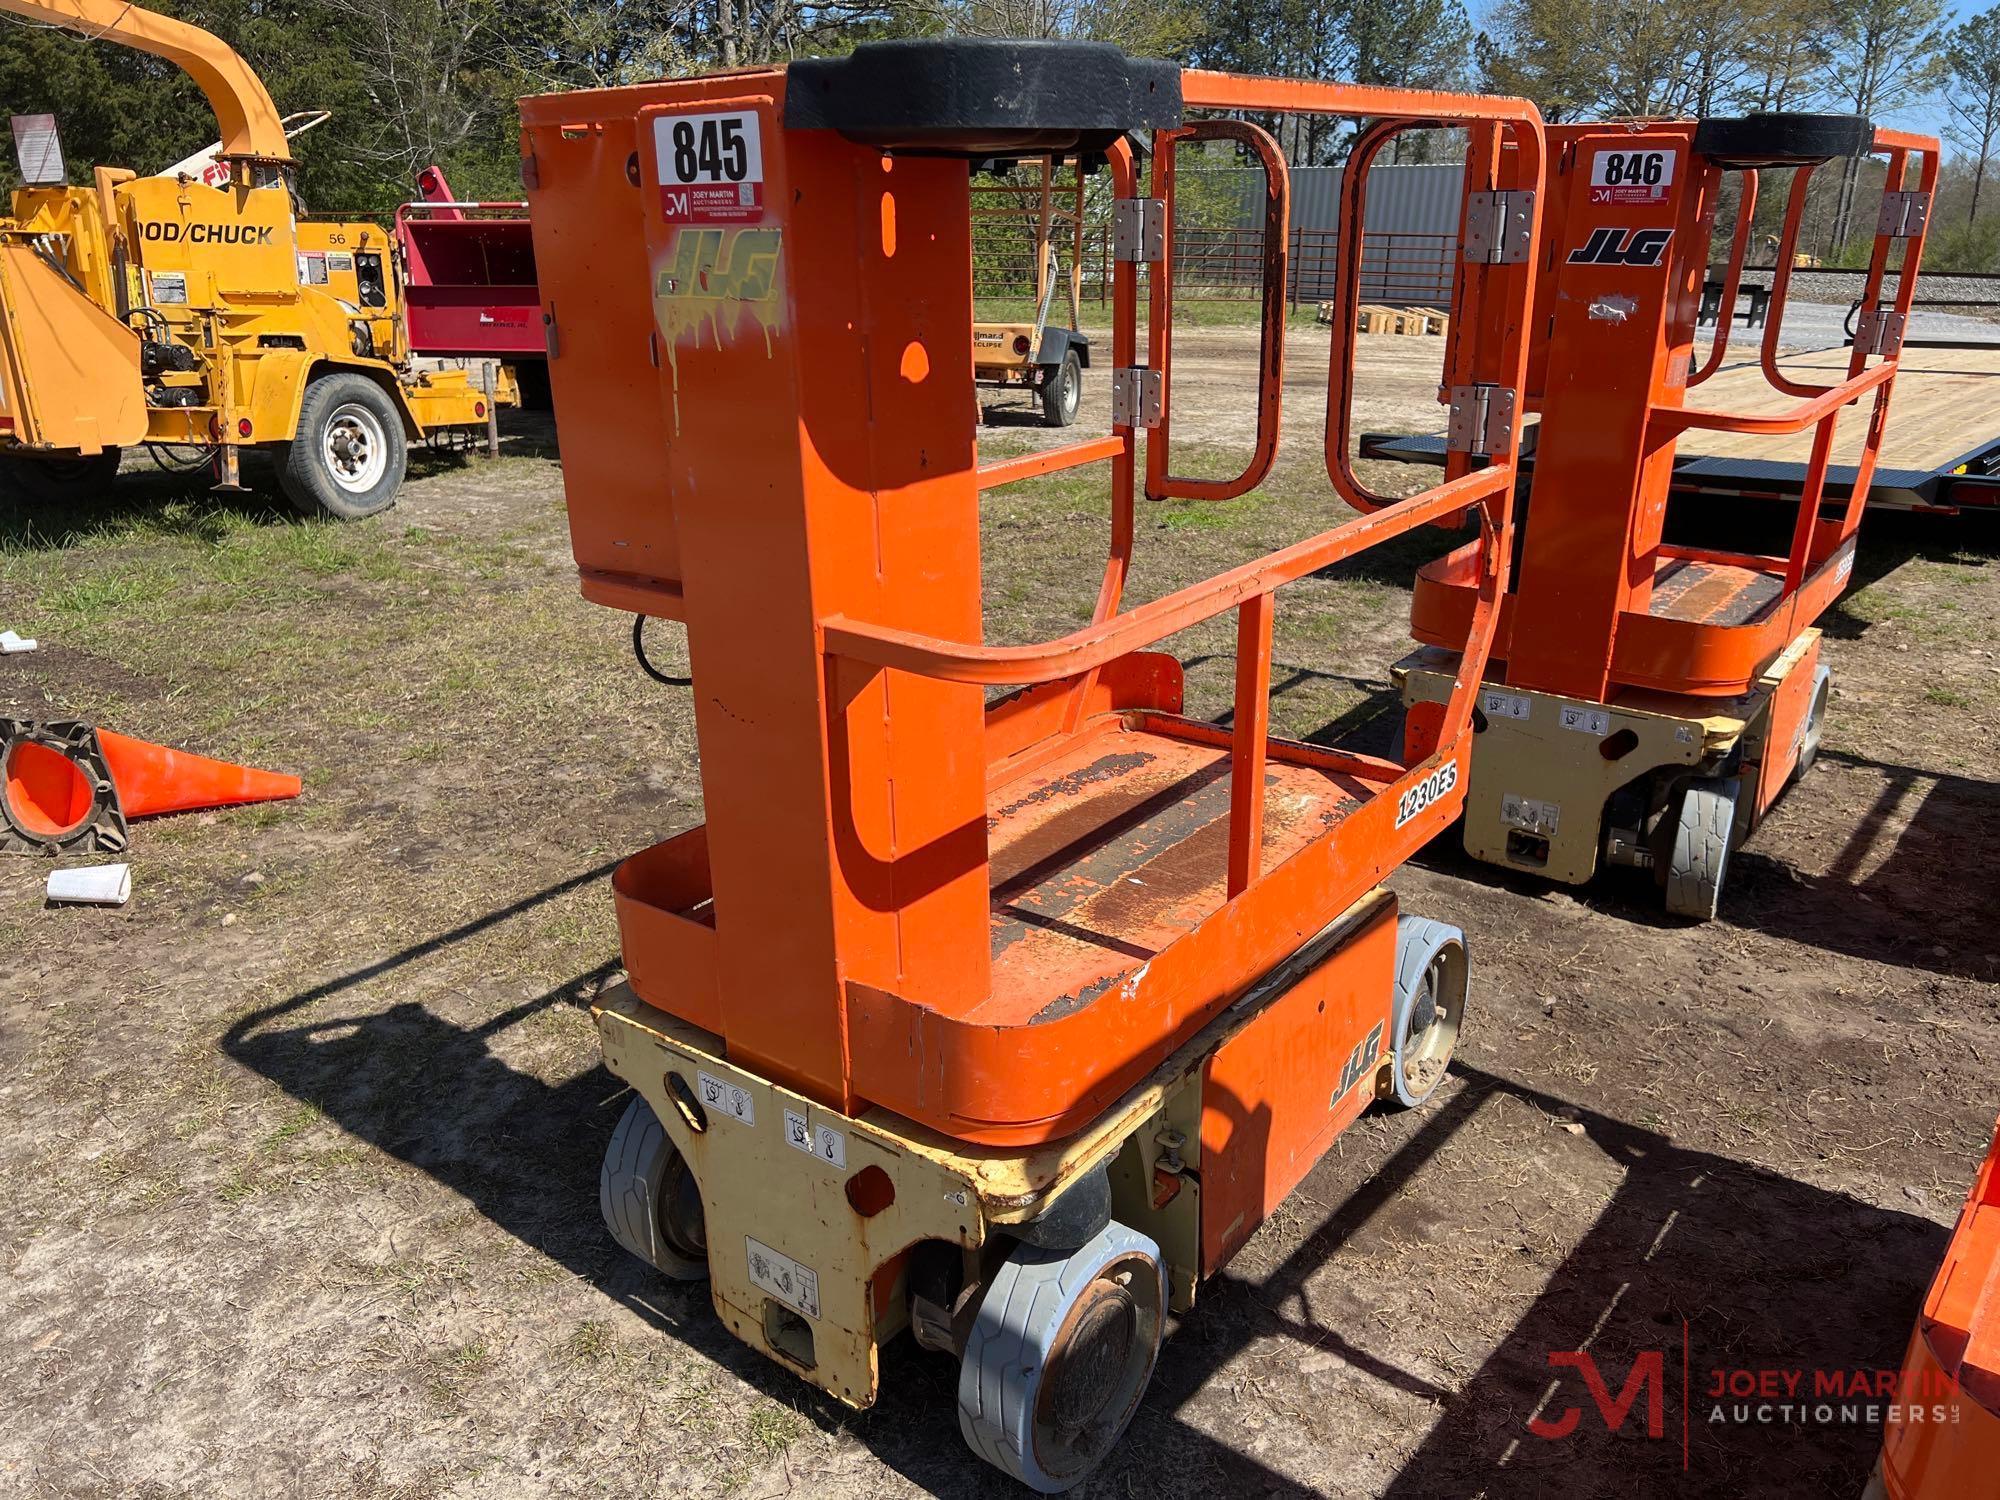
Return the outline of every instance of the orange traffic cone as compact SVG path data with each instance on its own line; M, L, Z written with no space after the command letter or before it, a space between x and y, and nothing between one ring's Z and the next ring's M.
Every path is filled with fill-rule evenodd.
M99 729L96 736L117 792L122 813L130 817L293 798L301 794L301 778L228 763Z
M0 849L54 853L73 848L116 854L127 846L125 818L294 797L303 789L298 777L230 764L76 723L45 723L0 719Z

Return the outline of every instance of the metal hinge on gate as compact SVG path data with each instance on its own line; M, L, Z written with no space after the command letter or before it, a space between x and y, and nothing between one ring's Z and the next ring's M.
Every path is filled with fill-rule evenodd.
M1147 263L1158 262L1164 258L1166 237L1166 213L1164 201L1156 198L1122 198L1113 201L1113 261Z
M1474 193L1468 195L1462 258L1470 264L1517 264L1529 259L1535 193L1529 189Z
M1506 450L1512 429L1517 394L1510 388L1487 383L1451 387L1446 446L1450 452L1492 455Z
M1899 354L1905 335L1906 316L1885 306L1858 310L1853 341L1854 347L1870 354L1892 356Z
M1164 405L1164 381L1161 371L1140 367L1115 369L1112 374L1112 421L1114 425L1151 429L1160 426Z
M1908 238L1922 232L1927 224L1930 201L1929 195L1920 191L1886 191L1883 195L1878 223L1878 234L1899 238Z

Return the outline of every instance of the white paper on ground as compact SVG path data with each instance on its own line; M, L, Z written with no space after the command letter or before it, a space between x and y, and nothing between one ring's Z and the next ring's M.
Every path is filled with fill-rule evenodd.
M130 894L130 867L126 863L60 869L50 872L47 882L47 899L52 902L112 905L124 905Z
M38 640L22 638L12 630L0 631L0 654L13 654L33 651L38 648Z

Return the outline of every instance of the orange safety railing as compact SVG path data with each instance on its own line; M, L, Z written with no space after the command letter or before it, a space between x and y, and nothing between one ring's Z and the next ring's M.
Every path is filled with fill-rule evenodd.
M1879 219L1860 307L1888 320L1893 332L1878 364L1868 364L1874 352L1858 337L1852 345L1846 378L1832 386L1794 381L1778 367L1778 345L1813 167L1795 169L1760 352L1760 365L1770 387L1804 399L1787 412L1757 415L1686 406L1654 405L1648 422L1649 435L1672 437L1689 428L1776 436L1816 429L1781 592L1766 612L1774 617L1811 580L1817 584L1805 606L1810 614L1821 594L1830 599L1839 580L1818 578L1843 551L1858 528L1876 466L1889 396L1898 367L1901 336L1912 306L1927 221L1905 234L1902 217ZM1843 511L1833 519L1821 515L1829 461L1841 412L1871 392L1874 396L1852 486ZM1891 129L1877 128L1872 149L1889 157L1883 198L1905 193L1913 156L1919 169L1916 193L1927 203L1933 198L1940 155L1934 140ZM1701 379L1716 365L1730 325L1755 194L1755 175L1746 173L1745 206L1740 212L1726 292L1709 361L1697 375ZM1880 293L1897 241L1905 244L1895 299L1885 309Z
M835 615L820 622L825 654L942 681L990 686L1072 681L1071 715L1078 716L1099 668L1188 627L1235 610L1238 641L1232 728L1184 725L1186 732L1227 733L1232 750L1232 796L1228 828L1228 892L1235 898L1259 876L1266 756L1273 753L1361 776L1381 787L1370 800L1394 798L1400 810L1462 745L1491 643L1508 556L1519 440L1518 410L1498 451L1418 495L1391 501L1313 536L1127 611L1119 611L1133 545L1137 424L1116 425L1112 435L986 466L979 473L982 488L1099 461L1112 464L1110 549L1091 624L1040 644L1005 646L956 641ZM1449 701L1416 739L1412 765L1269 739L1271 632L1278 589L1407 531L1469 510L1479 513L1479 585L1464 661ZM1242 78L1190 70L1182 75L1188 109L1320 114L1470 127L1474 143L1466 177L1467 193L1512 188L1535 194L1527 233L1536 235L1546 145L1538 112L1525 101L1331 84ZM1510 264L1462 265L1453 302L1453 374L1518 392L1525 382L1535 267L1531 256ZM1282 392L1282 325L1272 328L1273 310L1282 318L1284 233L1285 167L1265 131L1231 122L1204 121L1184 131L1164 132L1154 159L1154 196L1170 195L1173 139L1232 138L1258 152L1270 174L1264 287L1266 344L1258 369L1259 448L1246 474L1261 478L1276 447ZM1136 367L1137 265L1121 260L1114 265L1113 368ZM1171 229L1166 260L1151 273L1148 330L1153 369L1170 368ZM1165 415L1148 440L1148 469L1165 477L1164 493L1225 492L1168 473ZM1333 326L1330 382L1351 390L1356 334L1351 316ZM1130 149L1121 142L1108 155L1116 197L1137 197L1136 169ZM1358 256L1358 220L1349 216L1341 226Z

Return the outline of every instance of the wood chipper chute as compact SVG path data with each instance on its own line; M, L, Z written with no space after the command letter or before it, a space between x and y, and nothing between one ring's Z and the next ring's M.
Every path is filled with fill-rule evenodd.
M1652 870L1670 912L1701 920L1716 914L1730 853L1817 755L1831 691L1815 621L1846 587L1895 382L1938 166L1938 142L1847 116L1757 114L1745 118L1553 127L1547 259L1539 285L1526 403L1541 414L1519 549L1482 692L1463 839L1469 854L1511 869L1580 884L1605 864ZM1825 385L1787 375L1777 354L1792 265L1813 170L1828 160L1873 152L1889 158L1856 337L1842 378ZM1779 556L1665 540L1678 439L1700 430L1763 435L1814 434L1788 550ZM1705 407L1691 394L1722 366L1761 175L1788 169L1793 181L1760 360L1769 387L1789 400L1777 411ZM1444 700L1463 675L1459 643L1484 599L1478 549L1466 546L1420 571L1412 607L1412 634L1427 646L1398 668L1411 709ZM1726 176L1736 174L1740 195L1720 318L1708 347L1697 348L1696 320ZM1861 404L1865 436L1845 495L1829 486L1829 461L1841 412ZM1489 415L1454 396L1448 447L1462 448Z
M1146 1386L1163 1329L1372 1099L1418 1104L1439 1084L1464 1010L1469 966L1458 929L1403 914L1379 882L1458 812L1477 688L1506 570L1517 430L1496 418L1490 451L1423 493L1129 609L1122 604L1138 496L1220 498L1256 487L1277 453L1289 183L1276 143L1260 128L1206 112L1311 113L1468 130L1468 214L1502 211L1503 253L1464 264L1453 314L1452 380L1498 392L1521 387L1542 157L1540 119L1525 102L1188 73L1098 44L928 41L863 45L846 59L523 101L523 141L556 409L576 464L565 468L573 544L587 598L686 624L707 821L626 860L613 881L628 979L596 1007L606 1063L634 1092L603 1165L602 1208L617 1240L671 1276L706 1277L716 1310L736 1335L852 1406L874 1402L880 1343L902 1331L959 1361L959 1425L978 1453L1042 1491L1075 1484L1117 1440ZM981 467L972 404L971 182L977 161L1039 152L1107 173L1119 222L1110 347L1114 418L1108 434ZM1406 764L1271 735L1271 620L1283 587L1423 524L1471 515L1483 582L1457 690L1417 720ZM1173 152L1218 137L1246 144L1268 171L1257 449L1230 481L1180 478L1169 461ZM1081 465L1108 470L1110 552L1089 623L1052 641L1002 647L982 642L980 492ZM1155 647L1187 625L1236 616L1235 714L1228 728L1183 714L1180 662ZM1339 330L1333 363L1352 366L1353 333Z

